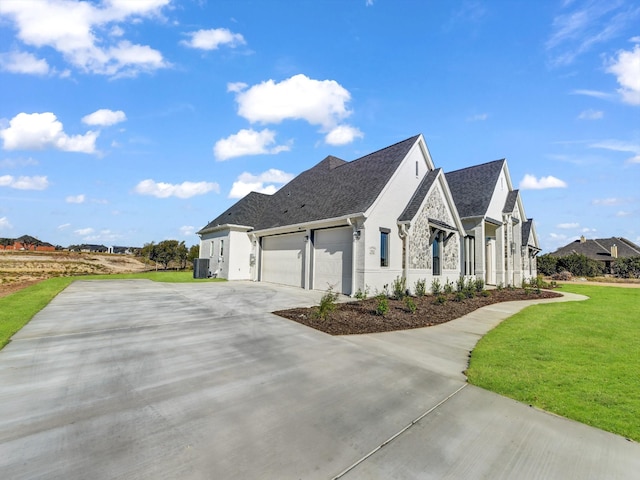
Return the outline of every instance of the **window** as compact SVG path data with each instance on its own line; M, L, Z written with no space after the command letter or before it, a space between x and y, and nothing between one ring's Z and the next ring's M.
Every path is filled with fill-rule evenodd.
M210 246L210 257L213 257L214 255L214 241L211 241Z
M221 239L220 242L220 257L223 257L224 255L224 239Z
M389 267L389 230L385 229L381 229L380 234L380 267Z
M435 238L432 245L433 251L433 275L440 275L441 273L440 262L441 236L439 232Z

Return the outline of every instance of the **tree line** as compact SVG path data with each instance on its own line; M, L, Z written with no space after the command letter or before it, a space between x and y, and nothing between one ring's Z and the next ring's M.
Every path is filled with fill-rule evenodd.
M603 275L610 272L614 277L625 278L640 278L640 256L620 258L615 259L611 264L611 271L606 271L605 263L589 258L583 254L574 253L561 257L557 257L547 254L537 257L537 267L538 273L548 276L564 272L570 272L573 276L584 277L594 277Z
M184 241L170 240L164 240L156 244L155 242L146 243L140 250L139 255L151 262L161 265L163 269L167 270L170 266L177 269L185 269L188 265L192 265L194 259L199 258L199 245L194 245L187 249Z

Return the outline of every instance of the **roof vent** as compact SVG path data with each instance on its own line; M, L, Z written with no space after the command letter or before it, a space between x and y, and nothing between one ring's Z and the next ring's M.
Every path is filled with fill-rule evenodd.
M580 238L580 243L584 244L585 242L586 244L586 239L583 234Z
M611 247L611 257L614 258L618 258L618 249L616 244L613 244Z

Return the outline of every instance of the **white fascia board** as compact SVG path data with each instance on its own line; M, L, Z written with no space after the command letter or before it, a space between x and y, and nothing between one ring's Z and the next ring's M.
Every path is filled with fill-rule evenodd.
M260 237L284 233L301 232L309 229L316 229L327 228L337 226L343 226L352 225L356 221L361 220L362 224L366 219L366 218L363 212L343 216L307 222L276 227L260 230L255 230L251 233L258 237Z
M253 229L253 227L233 224L224 224L218 225L213 227L201 229L197 234L200 235L217 232L218 231L224 230L245 231L249 231Z

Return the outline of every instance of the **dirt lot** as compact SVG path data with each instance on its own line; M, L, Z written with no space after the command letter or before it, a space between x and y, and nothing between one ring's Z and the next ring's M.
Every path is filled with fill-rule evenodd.
M24 252L2 251L0 255L0 297L7 295L32 284L50 277L59 276L137 272L147 270L148 266L131 256L107 254L67 252Z

